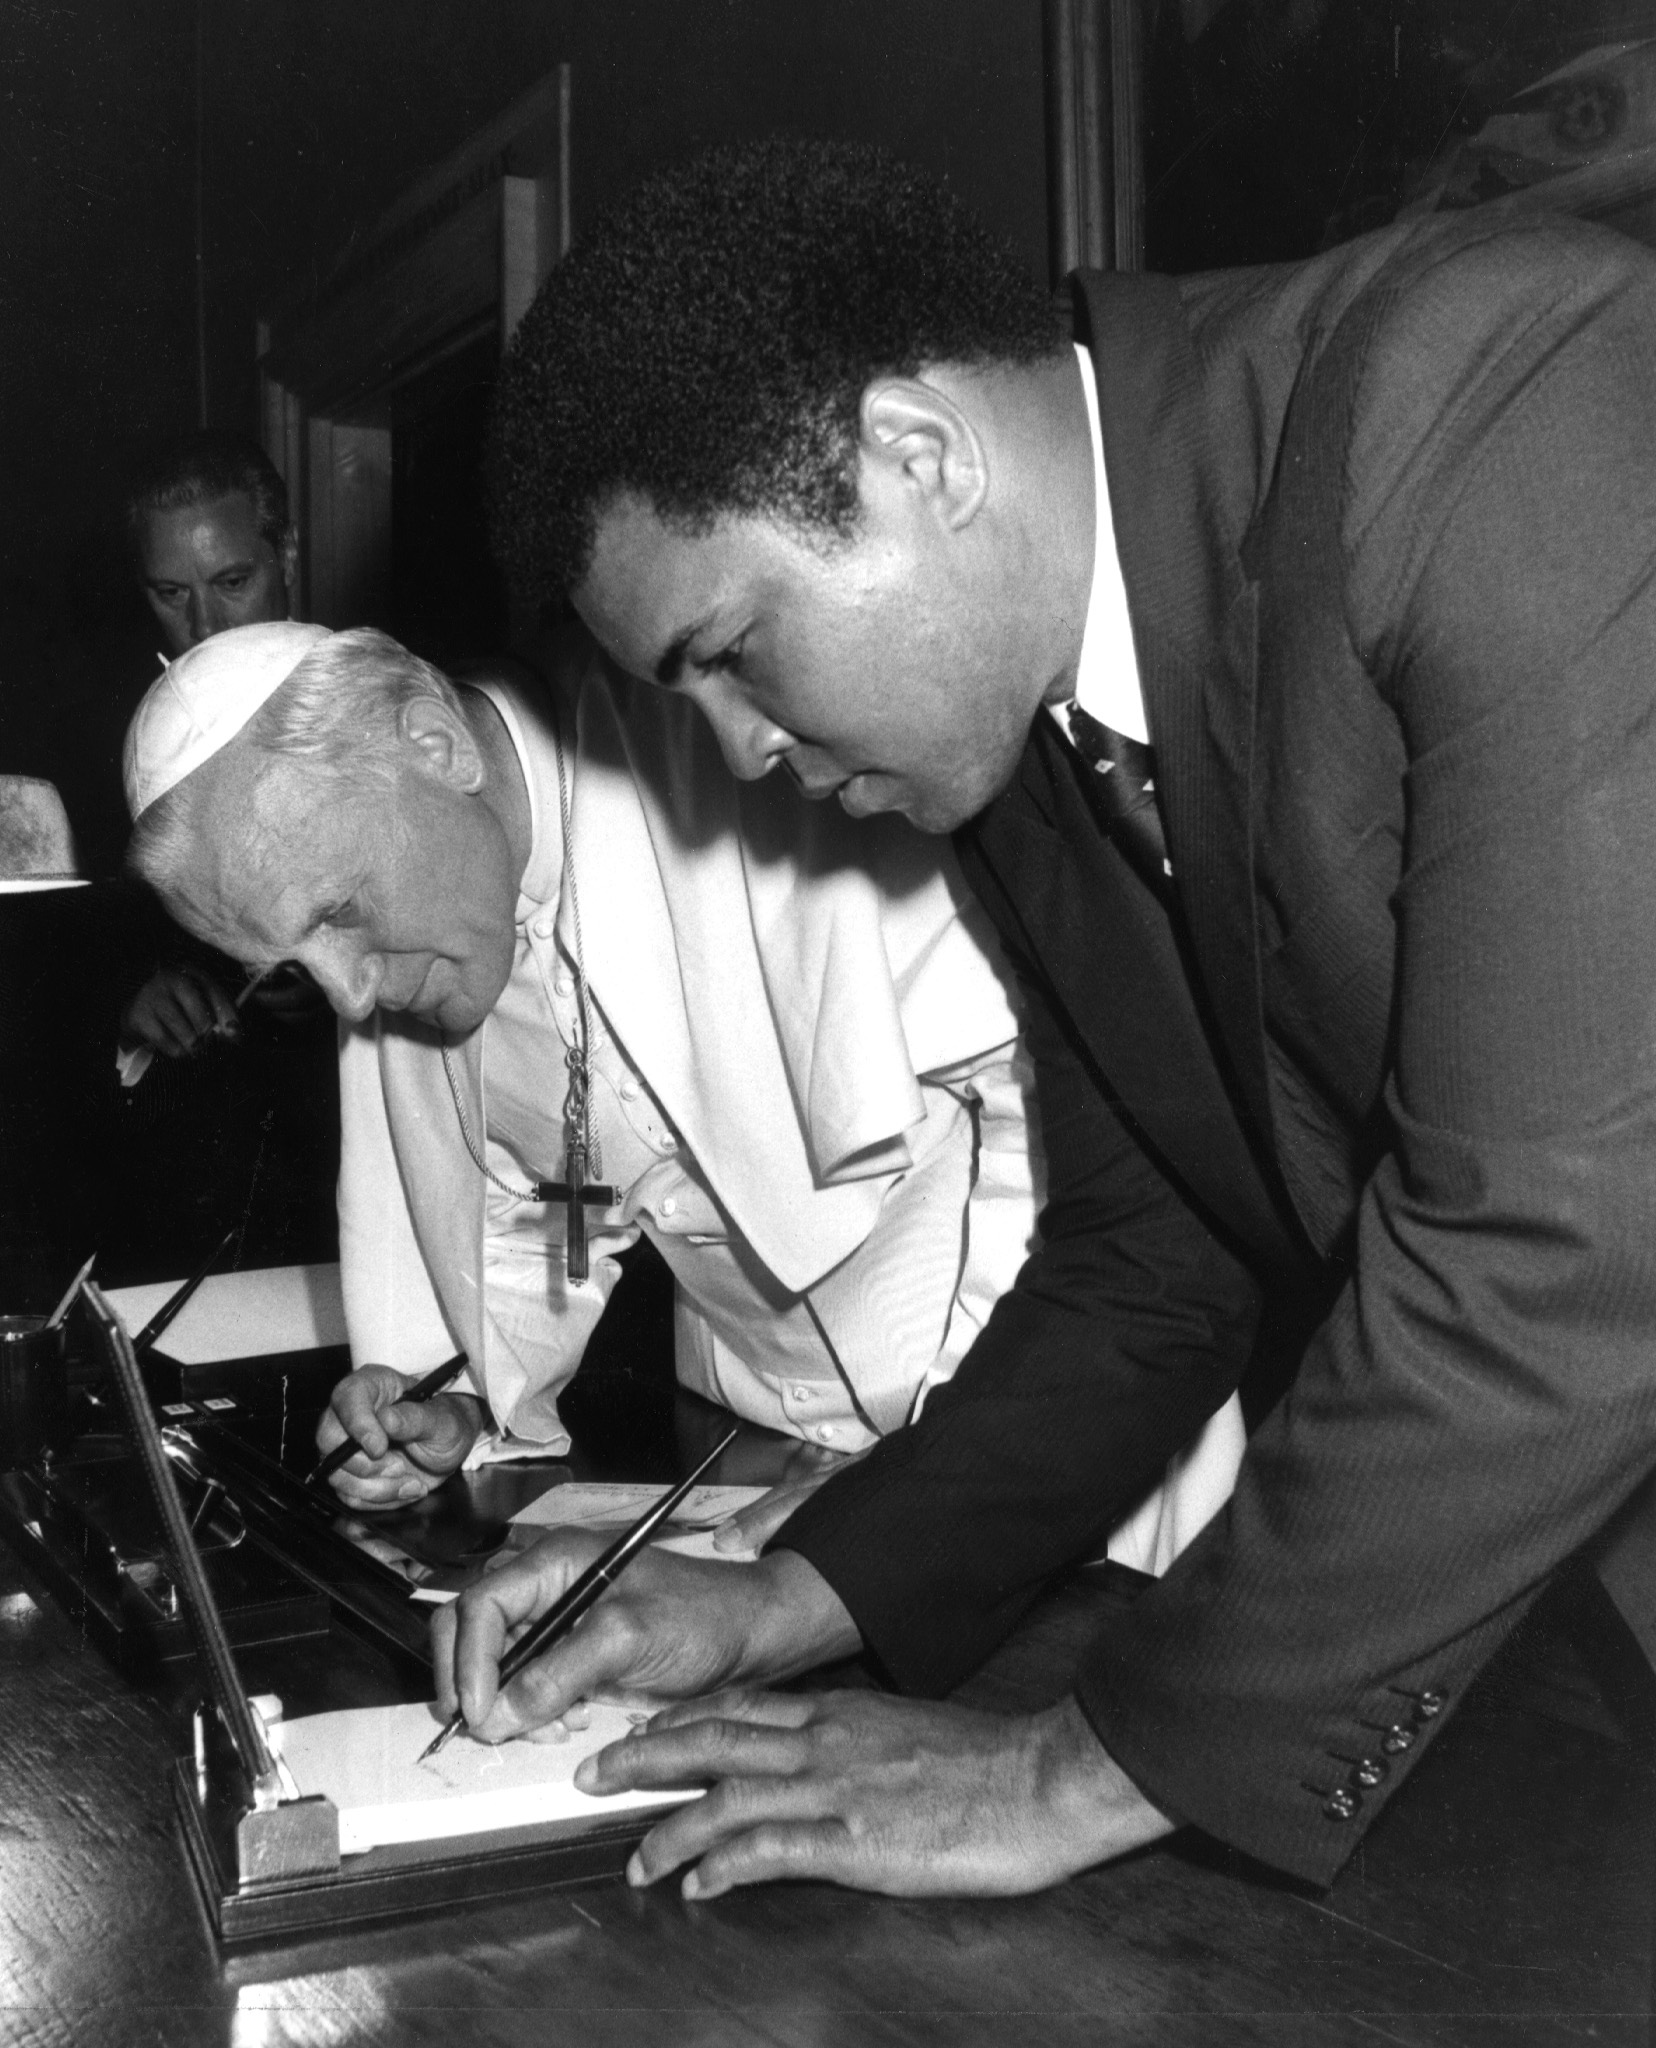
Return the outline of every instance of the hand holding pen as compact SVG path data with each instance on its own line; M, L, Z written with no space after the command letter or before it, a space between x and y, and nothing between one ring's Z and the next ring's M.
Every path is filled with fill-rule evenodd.
M117 1063L123 1087L135 1087L148 1072L158 1051L169 1059L187 1057L209 1040L237 1040L241 1035L240 1012L250 996L269 983L274 967L253 971L233 1000L206 970L185 966L157 969L122 1013Z
M307 1482L318 1489L332 1482L342 1504L359 1511L382 1511L408 1505L436 1487L463 1462L477 1433L482 1404L465 1394L438 1399L464 1371L467 1360L461 1352L417 1381L382 1365L364 1365L341 1379L318 1426L317 1443L325 1454ZM359 1453L372 1462L371 1471L353 1473L344 1469Z
M734 1425L685 1479L663 1495L626 1531L569 1584L500 1657L496 1677L497 1693L571 1631L645 1549L651 1540L736 1437L740 1426ZM440 1672L443 1659L454 1655L455 1641L452 1610L445 1609L433 1625ZM458 1705L418 1761L436 1754L465 1723ZM520 1561L519 1579L533 1581L534 1567L528 1558ZM740 1567L714 1566L719 1574Z

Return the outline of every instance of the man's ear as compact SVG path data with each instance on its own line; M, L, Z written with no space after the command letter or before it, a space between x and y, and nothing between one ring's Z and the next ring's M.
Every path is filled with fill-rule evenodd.
M398 735L417 752L427 772L456 790L472 794L483 785L484 759L463 716L440 699L422 696L405 701L398 711Z
M934 384L922 378L890 378L874 381L864 391L859 408L859 446L865 468L920 494L949 528L965 527L978 514L989 492L989 462L982 436L966 412Z

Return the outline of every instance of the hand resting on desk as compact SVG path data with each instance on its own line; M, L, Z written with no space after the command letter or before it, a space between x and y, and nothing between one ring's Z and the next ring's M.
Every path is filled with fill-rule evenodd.
M404 1402L400 1397L416 1378L382 1365L364 1365L340 1380L316 1428L317 1449L325 1456L350 1434L363 1448L330 1478L343 1503L359 1511L401 1507L433 1490L464 1461L479 1430L483 1406L473 1395L442 1393L422 1403Z
M560 1718L578 1700L603 1692L686 1699L728 1685L780 1679L854 1652L860 1646L857 1630L836 1594L804 1558L782 1551L747 1566L682 1557L647 1548L579 1624L499 1693L495 1673L506 1649L608 1545L607 1533L562 1530L486 1574L432 1620L433 1652L439 1704L445 1719L459 1706L474 1737L495 1743Z
M1007 1895L1037 1890L1165 1835L1175 1825L1143 1796L1102 1747L1074 1699L1036 1715L1007 1717L863 1692L788 1694L740 1691L688 1703L657 1716L646 1731L611 1745L579 1766L575 1785L592 1795L713 1781L707 1797L677 1810L648 1834L627 1866L631 1884L649 1884L688 1863L682 1895L705 1900L737 1886L774 1879L816 1879L896 1895Z

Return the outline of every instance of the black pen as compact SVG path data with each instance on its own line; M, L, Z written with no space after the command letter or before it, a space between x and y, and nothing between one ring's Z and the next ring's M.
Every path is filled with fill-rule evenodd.
M507 1653L499 1666L498 1685L503 1689L527 1664L575 1626L647 1543L654 1531L683 1501L701 1477L738 1435L740 1424L735 1425L686 1479L661 1498L590 1566ZM443 1748L463 1724L464 1716L458 1709L415 1762L423 1762Z
M235 1237L238 1226L233 1225L209 1255L197 1272L173 1293L132 1341L134 1353L140 1357L150 1349L191 1299Z
M468 1364L467 1354L462 1351L434 1369L397 1397L399 1402L424 1403L446 1389ZM324 1483L363 1447L348 1434L341 1443L323 1457L305 1483L312 1486Z

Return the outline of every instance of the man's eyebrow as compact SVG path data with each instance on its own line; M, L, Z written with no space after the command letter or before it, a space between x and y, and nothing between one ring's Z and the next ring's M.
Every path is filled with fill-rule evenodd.
M653 673L656 684L670 688L679 682L691 643L714 624L717 613L716 605L687 626L674 637L656 663Z
M654 678L657 684L668 688L676 685L680 678L690 643L700 629L699 625L682 632L674 638L656 664Z
M216 582L228 575L249 575L259 566L255 557L223 564L214 572L209 580ZM142 579L146 587L183 587L190 579L185 576L146 573Z

